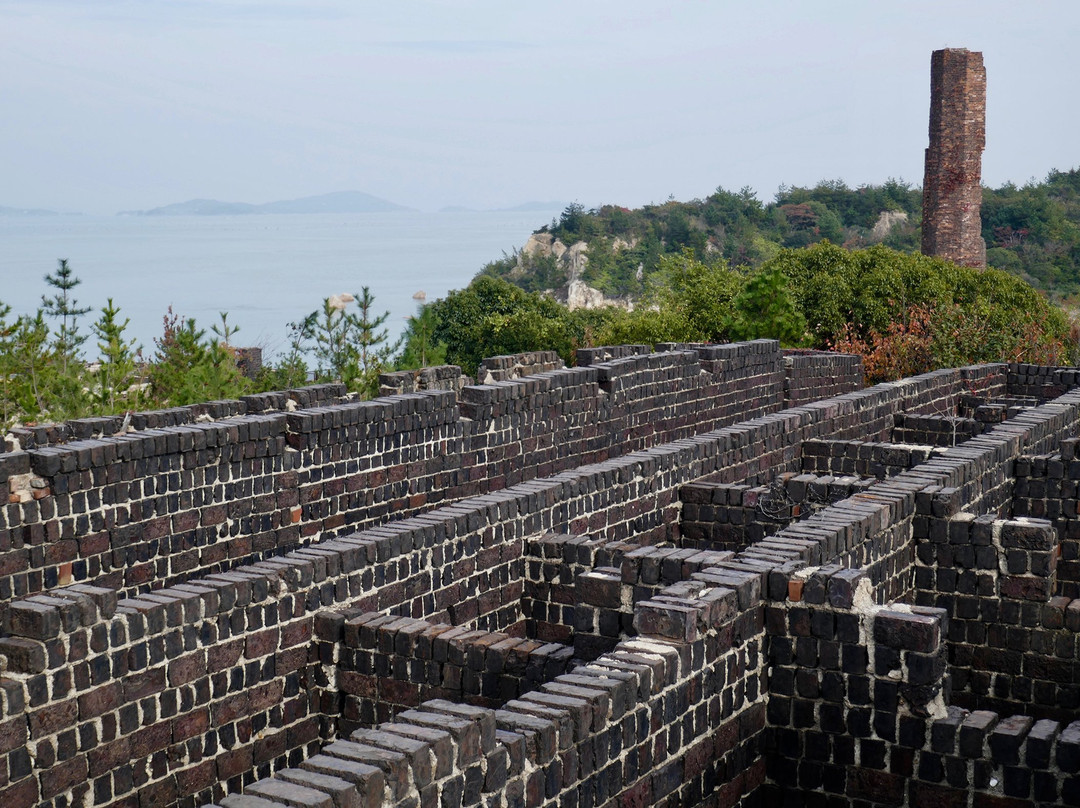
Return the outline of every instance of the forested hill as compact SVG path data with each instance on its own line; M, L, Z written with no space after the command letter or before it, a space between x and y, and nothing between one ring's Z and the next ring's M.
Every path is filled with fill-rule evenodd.
M803 247L826 239L852 249L880 243L906 252L920 248L921 190L892 178L883 184L851 188L841 181L822 182L813 188L781 187L772 202L764 205L749 187L735 193L721 188L705 199L686 202L670 201L633 210L609 204L589 211L576 204L568 206L559 219L537 231L570 246L582 240L587 244L586 261L578 267L580 280L610 296L639 296L644 290L645 278L659 267L659 257L692 248L699 259L709 263L725 259L731 267L758 268L785 247ZM1021 277L1056 298L1080 293L1080 168L1068 171L1051 171L1045 181L983 190L982 218L989 264ZM565 286L574 270L571 253L563 257L536 249L491 262L483 272L505 278L529 291Z

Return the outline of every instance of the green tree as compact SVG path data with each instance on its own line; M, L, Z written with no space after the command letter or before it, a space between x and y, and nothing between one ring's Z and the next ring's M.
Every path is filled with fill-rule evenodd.
M466 289L453 291L445 298L430 304L436 323L433 333L434 339L446 345L446 361L461 366L466 373L475 376L480 361L485 357L543 349L557 350L567 363L572 363L575 349L586 343L603 313L571 313L563 306L548 298L524 291L504 279L479 274Z
M42 296L44 316L58 321L58 328L52 333L50 362L53 366L41 379L44 391L44 398L54 418L72 417L87 414L90 405L85 392L86 379L85 368L81 355L81 349L88 336L79 332L79 319L90 311L90 307L80 307L72 292L82 282L73 272L66 259L60 259L55 274L45 274L44 281L56 292L50 296Z
M91 389L99 412L114 413L139 407L141 403L141 391L138 384L137 359L139 352L134 340L126 340L125 333L130 320L126 318L121 322L119 318L120 309L114 305L112 298L108 298L106 306L102 308L100 317L91 327L96 337L99 354L99 366Z
M813 347L826 348L840 343L870 345L878 355L891 355L893 345L907 345L914 337L930 346L929 364L938 367L989 361L1034 361L1034 357L1059 353L1068 340L1070 326L1065 314L1024 281L999 270L970 268L915 253L901 253L878 244L865 250L845 250L827 242L799 250L785 250L764 269L783 272L796 308L806 320ZM903 363L882 362L883 366L900 367Z
M727 329L729 338L734 341L739 341L765 338L778 340L784 346L797 346L805 339L806 321L798 310L788 290L786 278L778 268L755 272L732 302L733 311L728 321Z
M302 329L310 343L316 362L316 379L339 381L351 390L368 397L375 395L378 389L378 375L390 362L400 343L389 344L387 330L382 328L389 316L389 311L376 315L374 311L374 297L365 285L359 295L324 299L322 309L307 315ZM354 313L347 310L350 302L356 302L358 311Z
M356 299L358 311L352 318L352 325L358 352L360 384L357 389L370 398L378 393L378 374L390 364L393 353L397 351L401 342L390 343L388 330L383 327L390 316L388 310L377 316L374 312L374 298L368 286L364 286Z
M170 307L163 319L163 336L155 339L156 353L149 374L150 390L161 405L180 406L200 402L237 397L246 393L251 387L250 382L239 372L233 353L213 337L207 338L204 330L197 328L195 318L181 319Z
M597 336L602 344L633 343L725 341L731 302L741 285L741 275L727 267L723 261L711 266L698 261L692 250L684 249L680 254L661 257L657 271L649 278L647 290L640 304L631 312L612 312Z
M82 280L75 276L66 259L59 259L55 274L45 274L44 281L57 292L51 296L42 295L43 311L46 316L59 320L59 328L54 335L55 350L65 369L68 363L77 361L79 351L88 336L79 334L78 319L90 311L90 307L79 307L72 293Z
M309 371L305 358L310 343L312 323L305 319L298 322L287 323L287 332L289 349L276 364L264 364L260 369L256 382L257 389L262 391L287 389L302 386L308 383Z
M394 365L399 370L436 366L446 363L447 346L435 339L435 331L437 324L435 312L429 303L418 307L416 314L408 318L408 323L403 338L403 346L401 352L395 360Z
M44 319L43 311L39 309L34 316L24 315L17 318L11 331L10 354L11 377L9 390L19 416L35 420L55 410L47 395L51 378L49 372L53 357L48 345L49 331Z
M16 387L19 380L16 369L15 358L15 337L18 321L9 322L8 318L12 311L11 306L0 302L0 428L6 428L15 422L20 412Z

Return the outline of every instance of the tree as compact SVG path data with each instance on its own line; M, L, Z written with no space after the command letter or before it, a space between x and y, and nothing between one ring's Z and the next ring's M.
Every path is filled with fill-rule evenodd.
M356 375L355 349L350 340L349 320L345 312L346 301L339 297L325 298L321 310L310 313L303 322L303 327L309 335L316 364L316 379L323 381L339 380L348 385Z
M397 369L401 370L435 366L446 363L446 345L436 340L434 334L437 323L435 314L430 304L418 306L416 314L408 318L408 324L403 337L403 349L393 363Z
M59 259L57 269L54 275L47 274L43 277L46 283L57 291L52 297L42 296L44 315L60 320L60 328L55 334L54 343L56 352L66 372L68 364L77 360L80 347L86 341L87 336L78 334L78 318L90 311L90 307L79 307L71 292L82 282L74 275L66 259Z
M359 312L351 317L351 323L355 337L359 363L359 380L358 391L369 397L376 395L378 390L378 376L384 367L390 363L390 357L399 348L401 341L390 344L388 330L383 328L389 317L388 310L378 315L373 314L374 298L368 286L363 286L356 300Z
M136 359L139 353L134 340L127 340L124 333L129 323L127 318L120 322L118 308L114 306L113 299L108 297L107 305L102 308L100 318L91 327L98 341L99 365L92 388L98 412L113 413L136 408L140 405L141 391L138 384Z
M801 344L805 337L806 323L788 291L786 278L779 269L774 268L757 272L748 279L745 285L732 302L733 312L727 323L728 337L734 341L750 340L764 338L779 340L782 345L793 346Z
M60 259L55 274L44 275L45 282L57 292L51 296L42 296L43 312L45 316L59 321L59 328L53 332L49 359L50 369L41 379L43 401L54 418L73 417L89 412L86 391L85 367L81 355L81 348L88 336L79 332L79 318L90 311L90 307L80 307L72 292L82 281L74 275L66 259Z
M274 365L263 364L255 383L258 390L279 390L302 386L308 382L309 372L305 359L310 341L312 324L306 318L298 322L291 322L287 324L289 351Z
M161 405L180 406L198 402L237 397L247 392L251 385L241 374L231 351L214 338L207 339L204 330L197 328L195 318L181 319L170 307L163 319L163 335L155 340L156 352L150 371L150 390Z
M48 397L49 369L52 357L48 347L48 328L44 320L43 311L39 309L34 316L24 315L17 318L11 331L10 351L11 395L17 410L22 416L35 419L50 412L50 402Z
M388 343L388 331L382 328L389 316L389 312L374 315L374 297L365 285L359 295L340 295L324 299L322 309L308 315L301 329L306 340L310 340L312 352L317 362L316 379L339 381L353 391L368 397L375 395L378 389L378 375L401 343ZM348 312L348 303L357 303L358 313Z
M485 357L544 349L557 351L569 363L573 362L575 348L582 347L604 314L600 312L571 312L554 301L534 293L527 293L504 279L479 274L466 289L453 291L445 298L430 304L436 323L433 333L434 339L446 345L446 361L461 366L467 375L475 375L480 361Z
M12 311L11 306L0 302L0 428L6 428L16 421L20 410L18 402L17 384L21 381L16 371L15 356L15 336L19 321L9 322L8 318Z
M658 271L651 276L643 300L632 312L612 312L607 322L601 327L598 338L603 344L617 344L621 342L650 343L671 341L676 342L718 342L726 339L730 304L741 284L741 276L721 261L711 267L699 261L692 250L684 249L681 253L660 258Z

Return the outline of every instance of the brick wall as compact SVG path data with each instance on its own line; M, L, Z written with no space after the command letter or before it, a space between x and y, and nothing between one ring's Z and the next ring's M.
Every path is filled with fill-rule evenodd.
M477 381L484 384L521 378L522 377L564 368L565 364L556 351L534 351L523 353L485 358L480 362L477 373Z
M812 401L844 394L859 389L863 386L864 369L861 357L849 354L842 354L804 349L784 349L785 381L784 385L786 406L797 406Z
M935 519L970 522L1010 501L1016 459L1049 451L1076 431L1080 398L1070 393L815 512L738 552L679 547L680 488L702 479L728 486L758 486L786 473L799 483L805 441L881 439L901 412L944 413L972 392L1004 387L1002 368L944 371L714 428L686 414L701 404L686 392L702 361L730 362L752 389L769 387L757 372L765 346L717 353L705 360L630 355L607 365L557 373L592 374L609 407L626 406L626 425L652 440L672 432L672 440L365 526L367 510L356 504L356 527L324 528L316 543L224 571L194 569L186 581L149 592L67 586L8 605L3 653L9 664L0 679L0 794L14 805L195 805L217 799L231 808L245 805L223 795L245 790L268 800L279 784L331 786L311 775L350 777L340 795L406 804L412 799L749 805L765 795L765 607L790 600L794 586L803 604L850 574L869 581L868 602L880 605L914 589L917 542L912 538ZM217 422L236 463L259 460L259 446L314 459L308 468L337 469L282 485L282 492L308 488L309 518L329 520L353 477L374 473L363 459L342 457L343 434L356 429L417 474L424 469L404 435L438 433L442 393L245 417L246 438ZM478 422L511 433L535 412L519 400L553 392L544 375L481 389L463 406L490 409ZM844 762L845 781L895 783L864 759L853 769ZM187 428L143 435L182 457ZM1071 608L1058 600L1038 614L1053 637L1057 613L1068 628ZM447 661L424 657L423 635L447 637ZM61 471L72 444L23 454L34 464L60 457ZM547 655L573 667L539 673L532 654L549 645ZM1049 558L1044 547L1024 549L1025 576ZM447 744L462 765L424 770ZM670 418L668 432L645 428L637 413ZM664 670L663 687L641 685L645 669ZM432 694L477 701L475 706L426 701ZM492 452L489 469L512 468L509 458ZM999 765L965 757L966 772ZM608 679L595 691L572 676ZM221 483L242 498L242 476ZM565 697L602 720L560 706ZM643 401L642 410L618 403L620 395ZM51 547L42 528L41 541L10 550ZM610 710L615 689L622 693L618 718ZM887 749L887 767L907 753ZM542 644L522 650L525 633Z
M447 390L458 391L472 381L468 377L463 375L460 367L453 365L443 365L410 370L398 371L379 374L379 393L380 397L433 390Z
M71 582L94 582L133 594L279 553L322 535L341 533L555 473L777 410L781 405L780 353L775 342L761 341L713 349L738 368L730 379L704 372L695 352L633 356L587 367L539 373L520 380L454 391L430 391L363 402L343 400L337 385L133 416L132 431L119 434L122 419L99 419L19 432L25 450L0 454L0 486L9 502L0 512L0 597L10 599Z

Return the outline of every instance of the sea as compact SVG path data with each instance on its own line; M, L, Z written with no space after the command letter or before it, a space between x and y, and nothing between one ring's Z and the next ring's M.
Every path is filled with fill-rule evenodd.
M229 326L239 328L232 345L261 347L267 360L288 350L287 325L322 307L323 299L339 293L359 294L362 287L369 287L378 313L389 312L385 327L392 341L398 337L423 298L430 302L466 285L485 265L521 247L531 233L557 216L558 210L484 212L397 212L342 214L271 214L224 216L0 216L0 302L11 306L13 315L30 314L40 307L42 295L54 292L43 280L56 269L58 259L66 259L81 283L72 293L79 305L94 309L80 321L83 334L110 297L129 323L127 332L151 357L169 307L183 318L195 317L198 327L208 330L227 312ZM84 348L88 359L95 354L91 338Z

